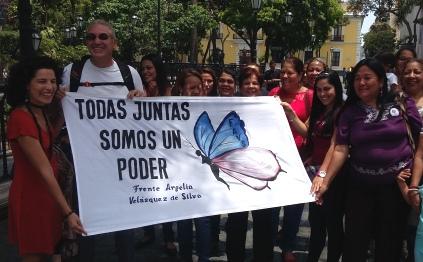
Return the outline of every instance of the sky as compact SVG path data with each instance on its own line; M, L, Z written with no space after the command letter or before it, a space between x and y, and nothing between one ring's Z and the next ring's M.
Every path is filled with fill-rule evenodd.
M369 15L365 17L362 27L361 34L364 34L368 32L370 28L370 26L374 23L375 19L375 17L372 12L370 15L369 13Z

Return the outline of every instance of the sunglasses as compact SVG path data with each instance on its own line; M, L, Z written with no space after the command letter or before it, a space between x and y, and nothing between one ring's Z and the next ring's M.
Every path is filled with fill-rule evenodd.
M97 37L100 40L107 40L112 37L109 34L105 33L101 33L97 35L93 33L87 33L85 37L85 40L88 41L94 41Z

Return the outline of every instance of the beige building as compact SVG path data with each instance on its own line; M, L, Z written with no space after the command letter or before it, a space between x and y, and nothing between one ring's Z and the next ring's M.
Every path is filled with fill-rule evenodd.
M332 28L328 38L319 50L315 50L307 49L296 54L297 56L305 61L310 58L316 56L322 57L333 70L340 70L354 66L361 58L361 32L364 16L355 16L346 12L345 16L348 22L344 25L340 25ZM234 32L226 24L220 23L218 34L218 38L216 42L216 48L222 50L224 54L224 64L238 64L243 63L244 56L249 56L249 46ZM258 33L257 50L257 56L258 62L263 61L265 50L264 38L266 37L260 29ZM202 50L201 55L204 55L205 50L208 43L209 37L207 37L201 41ZM212 48L210 45L209 54L212 54Z

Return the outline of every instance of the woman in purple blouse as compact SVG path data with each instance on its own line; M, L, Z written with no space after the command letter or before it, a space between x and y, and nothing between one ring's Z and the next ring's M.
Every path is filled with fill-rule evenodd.
M370 239L375 238L375 261L394 262L400 261L401 245L404 221L406 217L406 205L395 179L402 170L410 168L413 160L413 152L408 140L406 124L399 105L387 91L387 80L383 66L377 61L373 59L364 59L356 65L349 80L348 98L340 114L337 125L335 149L325 178L317 193L318 200L320 199L343 164L348 158L349 168L345 221L345 233L343 261L348 262L366 262L368 246ZM406 113L412 134L418 142L421 126L421 120L414 102L411 98L405 98Z

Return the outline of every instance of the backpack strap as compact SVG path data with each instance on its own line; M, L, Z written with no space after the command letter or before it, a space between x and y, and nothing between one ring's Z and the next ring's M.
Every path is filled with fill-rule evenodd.
M133 79L130 68L127 64L121 63L120 61L116 61L122 76L124 84L127 88L130 91L135 89L135 87Z
M91 86L91 87L108 85L125 86L127 87L129 91L134 90L135 87L132 75L129 66L123 63L116 61L122 76L124 82L105 82L95 83L85 82L81 82L81 77L83 68L85 63L91 56L84 56L81 60L76 62L72 64L70 76L70 92L77 92L79 86Z
M80 85L80 81L82 73L82 72L85 62L91 57L87 55L82 57L81 60L77 61L72 64L70 75L70 92L77 92L78 89Z

